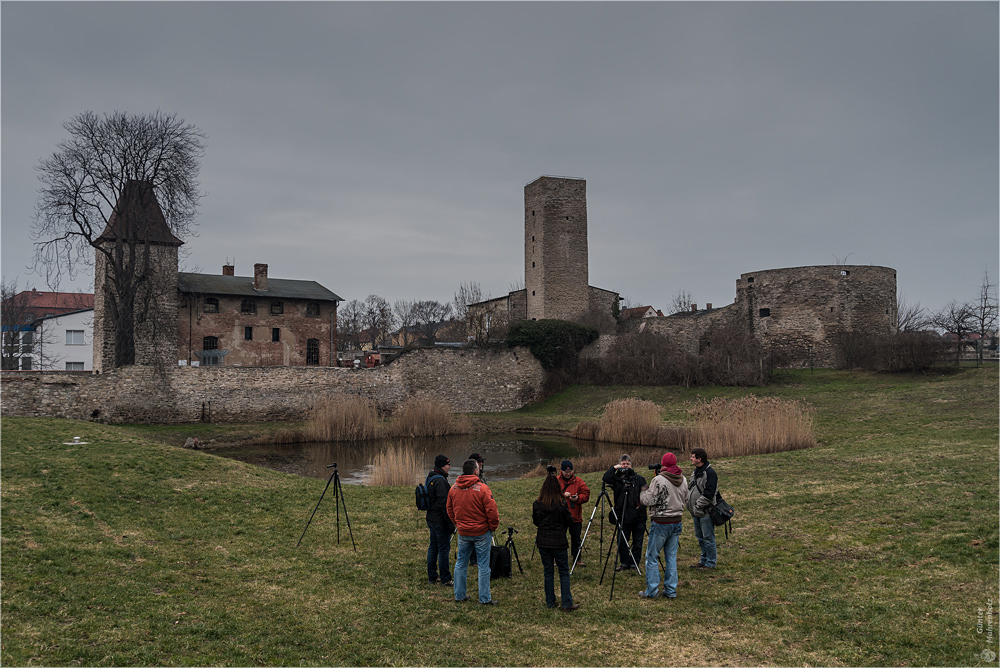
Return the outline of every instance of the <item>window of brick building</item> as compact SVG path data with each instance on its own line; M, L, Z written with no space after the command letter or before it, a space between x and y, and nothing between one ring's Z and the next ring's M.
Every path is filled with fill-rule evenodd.
M309 365L319 365L319 339L307 339L306 364Z
M244 329L244 341L253 341L253 328L250 326L246 326Z
M209 336L203 338L203 351L213 351L218 349L218 341L217 337ZM222 358L215 355L201 355L201 364L207 366L219 365Z
M309 302L306 307L306 316L319 316L320 314L319 304L314 302Z
M203 312L208 313L219 313L219 301L217 298L207 297L204 301L203 308Z
M761 308L759 311L759 317L763 318L765 317L769 317L770 315L770 309L768 308Z
M283 302L279 301L272 301L270 307L270 315L283 315Z
M272 342L280 342L280 328L272 328Z
M246 314L256 314L256 303L254 299L244 299L241 304L241 313Z

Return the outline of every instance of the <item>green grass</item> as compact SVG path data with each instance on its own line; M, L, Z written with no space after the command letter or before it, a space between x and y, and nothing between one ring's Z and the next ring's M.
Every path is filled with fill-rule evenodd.
M715 461L723 493L738 511L729 541L719 531L719 568L714 572L691 571L699 550L686 516L678 559L682 581L675 601L639 601L640 577L618 575L611 601L610 574L600 585L599 539L589 538L588 566L573 574L573 594L583 607L571 616L545 608L540 563L531 554L530 504L541 482L539 478L494 484L503 527L513 525L525 574L493 584L497 608L453 603L448 590L425 584L426 526L413 505L413 488L345 488L356 554L342 513L337 543L336 499L329 490L300 547L295 546L326 481L296 477L176 447L188 435L249 435L254 426L133 427L45 419L5 418L2 424L2 599L0 663L14 665L985 665L986 636L977 632L977 611L993 601L993 651L997 651L998 561L998 371L987 367L939 377L877 376L820 371L789 374L759 394L807 400L816 407L817 449ZM610 399L632 396L657 401L667 422L683 423L687 403L699 396L742 396L750 391L733 388L571 388L540 405L501 415L475 415L479 431L531 427L567 429L580 419L594 419ZM592 489L600 489L599 474L586 474ZM77 435L88 445L63 445Z

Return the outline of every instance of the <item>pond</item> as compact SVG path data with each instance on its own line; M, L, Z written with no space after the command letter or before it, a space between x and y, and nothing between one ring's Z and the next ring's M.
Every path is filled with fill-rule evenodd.
M288 473L326 479L333 473L327 466L336 462L342 484L363 484L371 470L371 463L382 450L406 444L424 460L420 480L432 468L436 455L443 454L452 460L452 478L460 474L462 463L473 453L478 453L485 458L485 475L488 482L518 478L541 463L555 462L576 456L594 454L598 449L593 442L575 440L568 437L506 434L481 436L466 435L420 439L367 441L359 443L335 442L250 446L237 446L211 449L213 454Z

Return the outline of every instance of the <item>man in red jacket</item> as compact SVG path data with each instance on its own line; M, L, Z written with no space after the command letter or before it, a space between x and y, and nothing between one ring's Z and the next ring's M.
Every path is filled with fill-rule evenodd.
M476 551L479 575L479 603L486 605L494 605L490 589L490 559L491 545L490 534L497 529L499 522L498 508L489 487L478 478L479 463L472 458L463 463L463 473L449 490L446 507L448 516L457 529L458 537L458 550L454 575L454 592L456 601L465 601L469 599L467 595L467 574L471 551Z
M573 465L569 459L561 462L561 473L559 481L563 494L569 508L572 519L569 529L571 540L571 560L575 561L577 566L586 566L582 561L576 561L580 556L582 524L582 505L590 499L590 491L585 482L574 474Z

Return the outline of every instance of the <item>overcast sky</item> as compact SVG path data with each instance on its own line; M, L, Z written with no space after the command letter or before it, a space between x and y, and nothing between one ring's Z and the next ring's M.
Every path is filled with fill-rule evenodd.
M376 294L386 298L450 300L461 283L476 282L493 297L523 281L523 186L543 174L587 179L591 284L665 311L680 289L716 306L732 303L739 274L764 269L846 262L894 267L905 299L932 308L976 297L984 269L998 277L998 6L997 2L784 3L87 3L2 3L2 273L44 290L44 279L25 272L33 251L29 235L38 184L34 167L67 136L61 124L82 111L174 112L209 136L199 179L205 194L183 269L219 274L226 260L235 261L237 275L251 275L254 262L268 263L271 277L316 280L348 301ZM92 290L91 275L65 288Z

